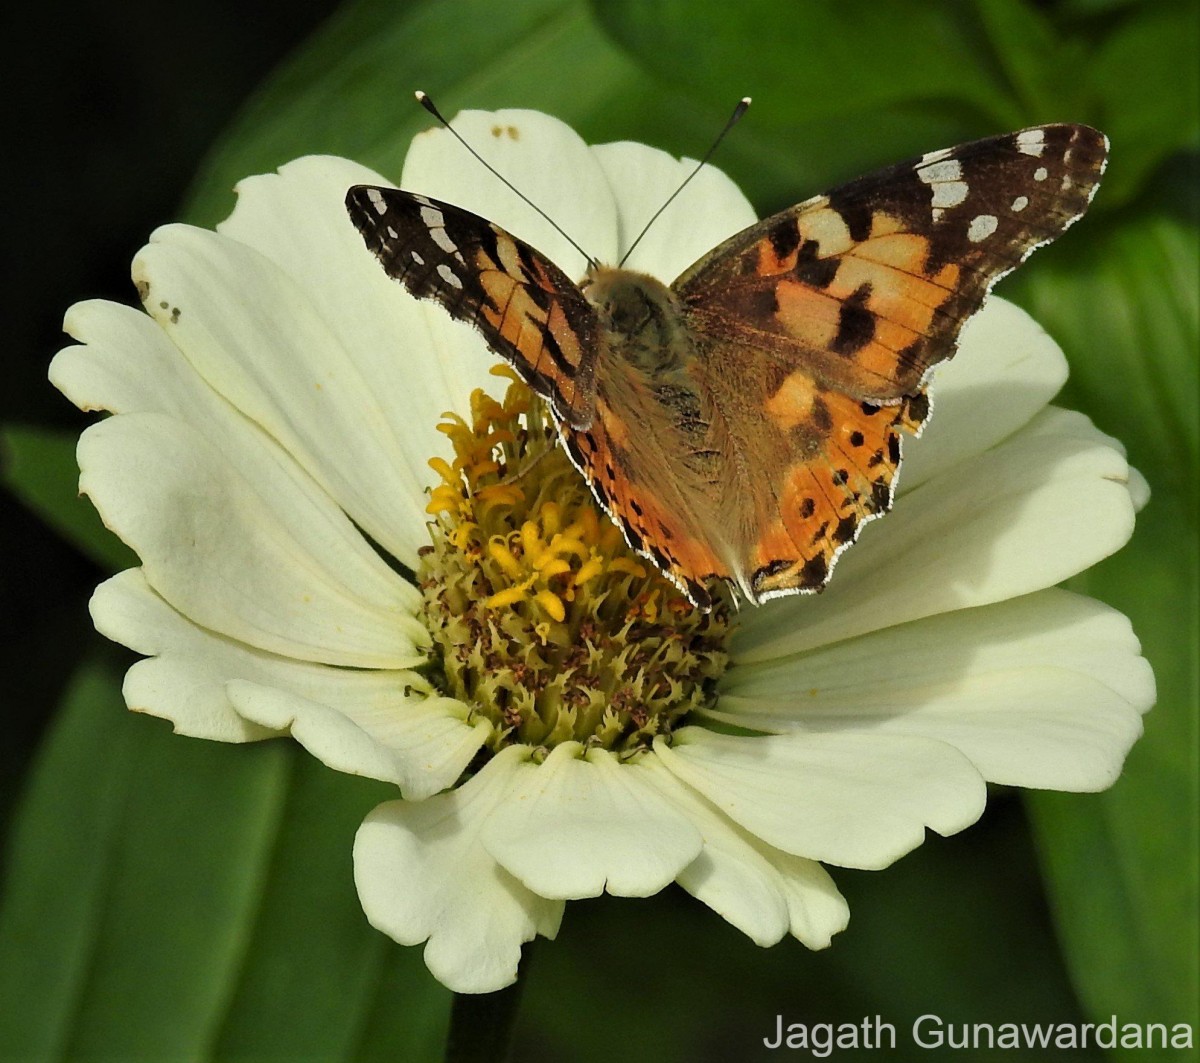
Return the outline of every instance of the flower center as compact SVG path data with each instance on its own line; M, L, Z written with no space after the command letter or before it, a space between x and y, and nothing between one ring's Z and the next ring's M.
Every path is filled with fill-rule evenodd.
M707 614L695 609L673 584L627 546L619 530L597 506L584 481L555 441L555 427L542 402L504 365L492 370L510 381L502 403L478 389L471 395L471 422L449 413L439 427L453 442L455 460L430 459L442 482L433 489L428 507L432 545L422 549L418 576L445 693L464 701L494 724L492 749L516 742L546 748L568 740L628 753L667 733L689 711L711 701L716 680L726 668L729 611L723 599Z

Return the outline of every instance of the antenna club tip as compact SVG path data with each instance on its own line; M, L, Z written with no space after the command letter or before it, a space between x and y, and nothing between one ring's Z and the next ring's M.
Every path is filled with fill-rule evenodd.
M440 121L442 121L441 116L433 102L427 94L422 90L414 90L414 96L418 104Z
M741 99L741 103L743 107L749 107L752 102L752 98L749 96L745 96Z

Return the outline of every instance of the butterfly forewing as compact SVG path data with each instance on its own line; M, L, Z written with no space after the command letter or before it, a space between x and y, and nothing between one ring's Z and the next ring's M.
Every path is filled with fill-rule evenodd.
M731 238L682 275L673 285L683 298L691 326L704 336L770 351L786 363L800 365L821 383L861 399L889 402L917 393L930 367L950 357L963 323L979 308L993 284L1039 246L1057 237L1085 211L1103 171L1108 140L1087 126L1051 124L935 152L872 174L769 218Z
M416 297L436 300L456 318L476 326L496 352L509 361L532 389L550 402L560 418L576 428L587 428L593 416L595 352L598 327L595 314L576 285L551 261L503 230L469 211L432 199L392 188L354 185L347 193L346 204L350 217L390 277L401 282Z

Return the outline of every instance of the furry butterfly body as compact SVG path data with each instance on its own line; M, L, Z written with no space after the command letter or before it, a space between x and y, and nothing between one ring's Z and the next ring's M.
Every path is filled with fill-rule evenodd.
M1038 127L942 151L883 170L772 216L729 238L669 284L633 271L596 265L577 284L535 249L474 213L426 197L388 188L356 186L347 193L348 213L387 272L418 297L436 300L457 318L471 322L553 410L564 448L633 547L651 559L700 607L709 607L714 581L727 581L752 602L824 588L838 559L865 523L885 513L892 503L902 456L901 435L918 433L930 409L926 389L930 369L953 355L959 331L996 281L1085 212L1103 171L1108 141L1088 126Z

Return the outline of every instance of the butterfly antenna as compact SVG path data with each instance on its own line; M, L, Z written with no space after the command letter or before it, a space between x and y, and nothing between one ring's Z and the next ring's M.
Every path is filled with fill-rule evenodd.
M726 124L709 149L693 170L649 220L621 258L617 268L621 267L629 258L633 251L660 216L712 157L724 138L743 116L751 103L751 97L742 97Z
M541 208L518 189L479 154L451 125L443 116L428 95L420 89L413 93L418 103L426 110L449 132L462 144L464 148L507 187L542 217L576 250L584 257L588 264L589 269L594 269L598 264L595 258L586 252L572 237Z

